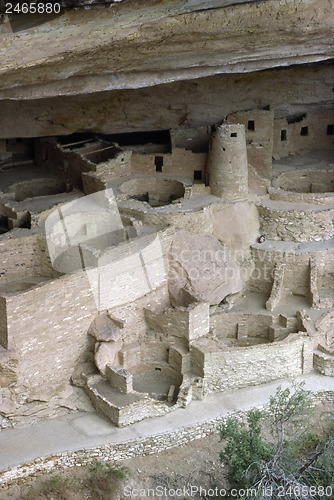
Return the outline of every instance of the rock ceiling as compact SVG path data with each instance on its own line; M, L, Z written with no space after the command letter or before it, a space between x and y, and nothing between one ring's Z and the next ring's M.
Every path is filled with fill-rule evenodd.
M22 136L29 135L27 129L34 135L47 135L85 129L112 131L112 126L102 126L98 115L93 117L89 103L107 102L108 113L113 113L117 122L124 122L120 129L139 128L138 119L142 120L142 129L170 127L176 125L156 116L153 121L147 116L147 98L137 109L137 120L128 120L127 103L135 104L150 94L153 100L161 102L166 95L174 93L177 111L176 121L182 124L188 119L187 98L181 103L175 91L185 95L195 85L201 85L201 93L195 96L199 105L204 106L210 78L214 89L218 85L226 87L228 93L236 73L241 76L241 85L248 85L252 78L246 74L277 68L305 65L304 81L311 78L314 95L311 101L327 104L332 98L323 80L314 75L318 63L333 59L334 45L333 36L334 12L332 0L277 1L271 0L239 3L217 0L124 0L118 3L83 0L80 5L86 4L85 8L63 10L62 14L35 26L24 27L24 14L21 14L21 27L10 33L13 19L4 17L0 39L0 113L7 117L8 128L0 125L0 137L11 137L10 115L18 112L31 117L21 131ZM294 71L291 75L279 73L281 84L297 86L301 73ZM331 66L325 65L320 68L326 83L331 77ZM171 99L167 98L162 111L173 115ZM208 106L215 106L213 100L208 98ZM74 2L66 1L62 5L72 6ZM259 77L259 87L262 81L271 77ZM86 117L79 118L84 110Z

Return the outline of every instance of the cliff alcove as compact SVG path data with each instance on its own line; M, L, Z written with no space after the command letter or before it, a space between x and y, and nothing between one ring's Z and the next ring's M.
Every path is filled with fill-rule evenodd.
M236 389L315 371L334 377L334 347L331 327L334 307L334 219L333 4L325 0L289 1L148 0L59 2L59 11L39 16L2 10L0 29L0 310L0 426L8 427L79 410L97 410L118 427L182 408L215 392Z

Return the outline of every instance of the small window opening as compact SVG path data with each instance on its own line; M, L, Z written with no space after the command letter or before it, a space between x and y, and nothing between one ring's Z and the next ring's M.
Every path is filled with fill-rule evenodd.
M237 133L235 132L234 132L230 134L230 137L237 137Z
M155 162L156 172L162 172L163 162L163 157L161 156L155 156Z
M301 127L300 134L302 136L308 136L308 126L303 126L305 127Z
M282 131L281 129L281 141L286 141L287 139L287 132L284 128Z
M327 126L327 135L334 135L334 124L330 124L328 125Z
M202 171L200 170L194 170L194 181L201 181L202 179Z
M155 367L155 371L161 372L161 368L159 367Z
M249 131L255 131L255 124L254 120L249 120L248 123L247 127Z
M6 217L2 215L0 215L0 234L2 234L8 231L8 217Z

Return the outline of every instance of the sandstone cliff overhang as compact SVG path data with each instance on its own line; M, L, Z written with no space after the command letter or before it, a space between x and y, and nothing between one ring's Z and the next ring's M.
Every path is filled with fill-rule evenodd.
M199 78L224 73L246 73L271 68L323 61L333 58L334 46L332 31L334 12L332 0L309 0L285 2L272 0L235 3L227 1L209 0L202 2L195 0L125 0L121 2L104 2L104 8L95 2L79 2L89 4L91 8L62 10L62 14L43 24L11 33L0 30L0 99L28 100L59 96L66 96L114 90L149 87L165 83Z

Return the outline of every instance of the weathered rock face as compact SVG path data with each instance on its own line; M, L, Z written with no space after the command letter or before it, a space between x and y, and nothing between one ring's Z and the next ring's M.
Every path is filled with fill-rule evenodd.
M239 201L235 203L229 204L218 205L213 215L213 233L215 237L233 252L238 250L245 251L256 239L259 235L259 219L256 206L252 202L246 201Z
M98 341L103 341L107 342L112 341L118 341L121 337L121 330L119 326L109 318L107 314L103 314L98 316L93 322L88 331L88 333L92 336Z
M98 369L102 375L105 375L107 363L112 366L115 360L116 356L122 347L123 344L121 340L115 341L117 342L112 341L108 342L101 342L96 345L95 359L95 363Z
M6 29L0 30L0 137L59 135L86 130L105 133L213 124L234 111L272 105L277 116L311 106L329 107L332 99L331 88L331 66L313 64L333 58L334 47L331 29L333 22L332 4L326 0L293 1L284 3L273 0L238 3L231 1L208 0L204 3L197 0L125 0L121 2L96 2L82 0L79 4L90 4L90 9L69 10L41 24L23 26L10 33L15 18L7 18ZM293 65L292 69L272 70Z
M199 9L199 2L143 0L139 2L130 1L118 4L106 9L69 11L48 23L22 33L4 36L1 58L1 90L9 89L1 96L10 98L41 97L86 93L113 89L146 87L171 81L197 78L219 73L239 73L292 64L312 62L328 59L333 55L333 39L331 35L333 20L332 6L325 0L313 0L283 3L272 0L264 2L249 2L222 6L220 2L207 2ZM37 93L30 89L26 87L38 85Z
M18 356L15 352L11 350L7 350L0 347L0 387L5 388L9 386L17 381L19 361Z
M271 105L277 117L300 112L321 110L331 108L333 95L332 91L333 69L331 65L309 65L285 69L262 71L249 74L229 75L222 75L190 81L177 82L149 88L130 90L118 90L66 97L29 100L0 100L0 137L35 137L51 135L64 135L79 131L90 131L104 133L132 132L136 130L152 130L185 127L197 127L218 123L227 115L238 110L246 110Z
M201 236L192 234L184 230L182 230L177 233L170 250L169 256L170 262L169 289L171 301L174 306L186 306L195 301L202 302L207 302L211 304L218 304L229 294L235 293L241 290L242 285L238 268L226 249L221 245L215 237L211 236Z

